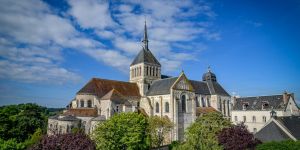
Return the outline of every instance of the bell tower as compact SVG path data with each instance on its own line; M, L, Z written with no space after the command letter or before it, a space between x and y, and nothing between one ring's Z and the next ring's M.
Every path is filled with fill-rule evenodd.
M133 61L130 66L130 82L133 82L138 84L140 91L140 95L145 96L153 80L161 79L161 65L151 52L148 47L148 38L146 21L145 20L144 31L144 36L142 42L143 44L142 49L138 54Z

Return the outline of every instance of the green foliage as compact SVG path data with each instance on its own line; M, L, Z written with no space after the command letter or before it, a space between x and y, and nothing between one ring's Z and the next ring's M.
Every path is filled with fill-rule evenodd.
M28 103L30 104L24 104L14 105L4 106L0 107L0 136L4 140L14 139L18 142L22 142L29 138L35 131L35 130L39 128L45 130L47 125L47 110L45 107L37 106L39 105Z
M14 139L4 140L0 138L0 149L3 150L22 150L26 149L26 145L23 143L18 143L16 139Z
M99 125L98 126L95 130L92 135L91 134L93 140L95 141L97 149L115 150L116 149L126 149L131 150L140 149L140 150L149 148L149 142L146 142L149 140L149 136L147 134L147 128L148 124L147 120L143 115L136 113L122 113L115 115L105 122Z
M168 117L162 117L162 118L157 116L153 116L149 118L149 130L151 138L151 147L160 147L163 142L166 135L167 137L169 132L170 132L174 125L173 124Z
M202 150L215 150L222 149L222 148L219 144L217 138L217 134L224 128L231 126L231 125L230 121L223 118L222 114L216 112L212 113L208 113L196 119L196 121L187 129L186 136L186 142L178 148L181 149Z
M43 133L41 129L39 128L38 128L33 135L31 135L29 139L28 139L23 143L27 146L25 147L30 147L35 144L39 142L42 138L43 137Z
M296 141L288 140L287 141L275 142L276 141L272 142L268 142L261 144L256 147L256 150L299 150L300 148L300 141Z

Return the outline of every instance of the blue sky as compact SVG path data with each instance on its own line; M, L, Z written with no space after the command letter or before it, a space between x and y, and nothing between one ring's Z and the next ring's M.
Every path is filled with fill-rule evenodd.
M280 1L257 1L253 0L245 1L190 1L140 1L136 0L130 1L114 2L91 0L80 1L74 0L63 1L59 0L44 1L34 0L18 1L0 0L0 105L33 102L50 107L63 107L74 97L76 92L89 80L93 77L127 81L129 64L141 48L141 42L144 20L147 20L149 39L149 47L162 64L163 73L177 77L183 69L189 79L200 80L210 65L218 80L229 93L242 96L250 96L280 94L284 91L294 92L299 104L300 93L300 2L296 0Z

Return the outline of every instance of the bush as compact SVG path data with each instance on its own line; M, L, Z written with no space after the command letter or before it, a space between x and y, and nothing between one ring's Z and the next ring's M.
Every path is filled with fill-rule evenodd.
M67 134L64 134L48 136L47 135L43 136L43 137L37 144L30 148L32 150L42 150L40 149L49 150L83 150L81 149L90 150L95 150L95 143L86 135L82 133L78 133L74 134L75 133L71 133Z
M300 148L300 141L296 141L288 140L287 141L275 142L276 141L272 142L268 142L261 144L256 147L256 150L299 150Z
M250 133L247 129L245 125L241 124L226 128L224 128L218 135L218 140L225 150L231 150L250 149L254 149L256 146L257 145L261 143L260 141L254 138L253 134Z

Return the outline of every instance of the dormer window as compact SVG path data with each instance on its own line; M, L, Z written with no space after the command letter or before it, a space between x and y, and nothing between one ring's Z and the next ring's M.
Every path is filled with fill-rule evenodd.
M269 107L269 103L267 102L262 102L262 110L268 109Z
M242 108L243 106L243 110L247 110L248 106L249 108L249 103L243 103Z

